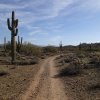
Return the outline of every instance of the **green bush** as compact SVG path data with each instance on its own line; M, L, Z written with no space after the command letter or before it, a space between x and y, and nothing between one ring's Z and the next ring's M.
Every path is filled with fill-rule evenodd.
M5 68L1 67L0 70L0 76L7 75L8 74L8 70Z

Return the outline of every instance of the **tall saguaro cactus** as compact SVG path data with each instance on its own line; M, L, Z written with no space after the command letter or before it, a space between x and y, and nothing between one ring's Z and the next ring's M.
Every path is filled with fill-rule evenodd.
M19 53L22 46L22 42L23 38L21 36L21 40L19 36L18 36L17 48L17 50Z
M59 47L60 53L63 57L63 50L62 41L60 41Z
M59 45L60 49L60 52L62 52L62 42L61 40Z
M18 27L18 19L15 20L15 13L16 12L12 11L12 22L10 24L10 19L8 17L7 22L8 28L11 32L11 51L12 63L13 65L16 61L16 42L15 37L17 36L18 30L17 25Z
M4 50L6 53L6 37L4 37Z

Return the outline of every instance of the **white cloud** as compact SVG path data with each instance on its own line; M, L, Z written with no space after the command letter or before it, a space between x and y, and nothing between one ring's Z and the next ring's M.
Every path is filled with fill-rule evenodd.
M11 12L9 11L15 10L16 12L16 18L20 19L19 20L19 27L23 27L23 26L27 29L29 30L29 35L31 36L37 34L48 34L48 32L46 30L39 27L33 27L35 26L34 23L35 22L43 21L43 19L45 23L45 21L49 21L49 19L55 19L61 15L64 15L66 18L70 16L66 16L71 13L72 15L76 13L72 13L74 12L78 12L79 11L84 12L82 11L87 12L91 13L90 12L94 14L94 12L100 11L100 0L28 0L30 1L26 0L14 0L12 4L12 2L7 3L9 4L4 3L0 3L0 22L2 25L0 26L5 26L3 25L4 23L6 28L6 22L7 18L11 18ZM50 26L52 27L48 30L54 30L55 32L59 31L60 28L55 29L55 25L54 27ZM60 38L62 37L58 36L51 40L53 41L56 41L62 39ZM14 1L16 1L16 4L14 4ZM51 23L53 23L52 21Z
M67 7L71 5L72 3L73 5L73 0L54 0L53 3L52 11L53 10L52 16L54 17L58 16L61 11L65 9L67 10Z
M91 10L92 13L93 9L95 11L100 11L100 0L81 0L83 1L77 0L50 0L52 1L48 0L49 1L45 0L36 0L32 1L34 0L27 1L27 0L25 1L17 0L17 4L16 5L12 3L7 4L3 3L0 4L0 10L1 8L0 12L2 9L4 13L2 13L0 14L1 18L3 21L7 19L5 18L12 17L10 16L9 16L11 12L8 11L15 10L16 12L16 14L20 20L20 25L24 25L27 24L25 25L41 20L46 20L57 17L58 16L62 14L67 15L74 12L72 11L75 10L73 11L78 10L83 10L81 11ZM73 10L70 9L74 8L73 9Z
M36 29L34 30L38 29L37 30L41 28L36 26L27 25L28 30L33 30Z
M39 27L29 27L29 28L32 32L29 33L29 36L40 35L47 35L49 33L45 32L47 31Z
M0 12L1 10L8 11L14 9L14 10L17 9L15 10L19 9L23 9L27 7L29 5L25 3L26 4L17 4L19 5L13 4L5 4L1 3L0 6Z
M82 4L80 4L80 7L85 9L86 10L96 11L100 11L100 0L85 0L85 2L84 0Z

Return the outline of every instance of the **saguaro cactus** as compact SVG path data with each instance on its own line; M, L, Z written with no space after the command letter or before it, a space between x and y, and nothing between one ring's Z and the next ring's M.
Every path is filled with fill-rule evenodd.
M6 37L4 37L4 50L6 53Z
M19 53L22 46L22 42L23 38L21 36L21 40L19 36L18 36L17 48L17 50Z
M18 24L18 19L15 20L15 13L16 12L12 11L12 23L10 23L10 19L8 17L7 22L8 28L11 32L11 51L12 63L13 65L16 61L16 42L15 37L17 36L18 30L17 28Z
M59 45L60 49L60 52L62 52L62 42L61 40Z

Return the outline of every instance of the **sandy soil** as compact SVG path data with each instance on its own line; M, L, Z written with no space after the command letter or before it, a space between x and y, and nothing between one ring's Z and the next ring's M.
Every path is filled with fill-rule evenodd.
M66 92L64 91L64 87L60 79L61 78L57 78L53 77L57 74L58 74L57 69L55 69L54 60L57 57L51 57L47 59L41 64L41 68L40 69L35 76L35 79L34 77L30 85L27 89L27 90L20 98L20 100L68 100L67 95L65 94Z

